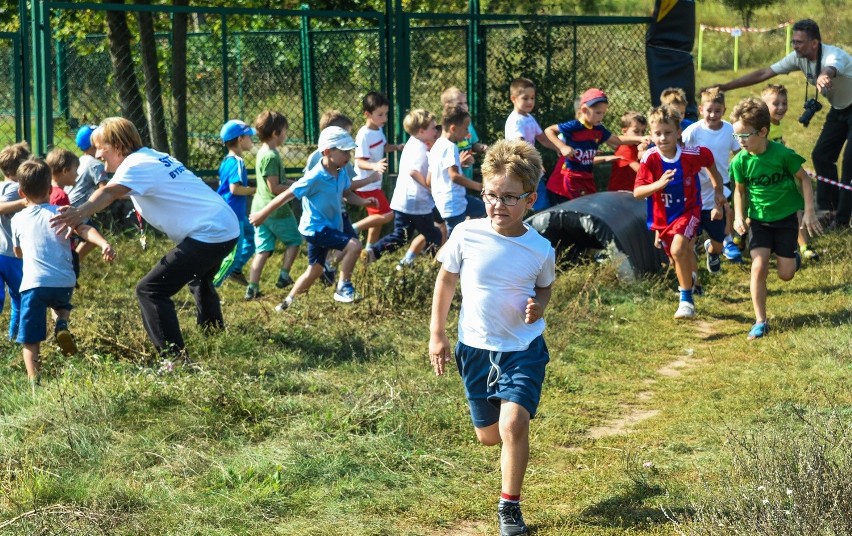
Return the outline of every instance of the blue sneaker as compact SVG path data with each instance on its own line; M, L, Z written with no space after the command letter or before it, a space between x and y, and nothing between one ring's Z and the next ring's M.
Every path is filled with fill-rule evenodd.
M723 253L726 259L734 263L738 264L743 262L742 254L737 246L736 246L733 241L724 245Z
M769 330L768 325L765 321L761 323L755 323L752 327L748 334L747 339L752 340L765 336Z
M357 300L359 297L356 292L352 283L347 281L343 285L338 288L334 294L334 300L339 302L346 303L351 303Z
M704 248L706 252L706 266L708 270L711 274L718 274L721 269L721 260L719 255L710 253L711 240L707 239L704 243Z
M525 523L518 503L504 503L502 500L498 508L498 517L500 532L500 536L518 536L528 534L528 529Z

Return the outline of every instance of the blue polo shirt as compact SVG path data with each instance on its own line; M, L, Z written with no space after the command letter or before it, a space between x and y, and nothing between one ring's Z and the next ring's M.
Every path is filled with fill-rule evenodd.
M351 179L343 168L336 176L331 175L319 161L300 179L295 182L291 188L295 197L301 200L303 212L299 224L299 230L302 235L311 236L324 228L330 228L342 231L341 201L344 191L348 189L351 184Z

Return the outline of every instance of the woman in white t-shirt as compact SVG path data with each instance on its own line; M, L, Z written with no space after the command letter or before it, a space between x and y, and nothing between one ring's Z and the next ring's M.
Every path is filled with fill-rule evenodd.
M187 284L196 302L198 324L207 329L224 327L219 297L211 281L222 260L233 248L239 235L239 226L236 216L221 197L177 160L168 155L143 146L138 131L130 121L117 117L105 119L92 135L92 142L97 149L96 157L104 162L106 171L115 174L107 185L93 194L89 200L77 207L62 207L52 221L60 232L68 227L75 227L119 198L129 195L138 213L152 226L166 234L176 244L138 283L136 289L144 326L157 351L188 359L172 296Z

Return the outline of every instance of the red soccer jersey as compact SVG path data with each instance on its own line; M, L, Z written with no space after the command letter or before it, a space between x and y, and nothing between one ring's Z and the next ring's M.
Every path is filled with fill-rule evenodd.
M678 147L676 156L671 159L664 159L656 146L649 149L642 158L635 182L636 187L653 183L660 178L665 171L672 169L676 172L674 177L665 188L648 197L648 228L654 230L663 230L681 215L696 211L700 214L702 204L698 174L701 168L715 165L711 151L704 147L691 147Z
M637 172L630 167L630 164L638 161L638 145L619 145L615 151L615 155L621 157L613 161L611 173L608 186L608 191L618 191L620 190L633 191L635 183Z

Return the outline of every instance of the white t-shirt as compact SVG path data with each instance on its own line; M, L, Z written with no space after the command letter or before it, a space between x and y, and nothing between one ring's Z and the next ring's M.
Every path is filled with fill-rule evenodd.
M527 225L525 234L518 237L506 237L494 231L489 218L466 220L456 226L448 241L440 251L437 258L448 272L460 274L462 300L458 323L458 340L468 346L493 351L524 351L534 339L543 333L545 326L543 317L530 325L525 323L527 300L535 295L535 287L548 287L555 281L555 252L549 241Z
M716 167L723 180L724 186L724 194L726 198L730 195L729 182L729 169L731 153L741 149L740 144L733 136L734 132L732 125L728 122L723 120L720 130L712 130L701 120L687 127L682 134L682 139L685 146L702 146L708 148L713 155ZM715 208L715 195L709 173L703 167L699 172L703 211Z
M428 162L431 175L431 182L432 196L436 207L443 218L447 218L464 213L467 208L466 189L462 186L455 183L450 179L449 168L455 166L461 171L460 157L457 145L444 136L440 136L434 144L429 153Z
M424 187L411 177L410 171L419 172L424 178L428 175L429 161L428 162L429 152L425 143L412 136L406 143L400 157L399 173L390 205L393 210L410 215L421 215L430 214L435 206L430 190Z
M531 114L523 115L513 110L506 120L505 129L505 139L510 140L514 140L522 137L526 142L534 146L536 141L535 138L543 132L540 126L534 117Z
M51 227L50 220L56 213L57 206L45 203L40 205L27 207L12 218L11 225L14 246L22 249L23 275L19 291L22 292L34 288L48 287L73 288L77 281L73 270L72 255L70 242L63 233L58 235Z
M840 47L822 44L822 59L821 64L822 68L833 67L837 70L837 75L832 81L831 89L826 92L826 97L833 108L844 109L852 105L852 57ZM808 83L815 85L819 73L816 72L816 61L810 61L805 58L798 57L795 52L792 52L771 66L771 70L777 74L784 74L800 70L806 75Z
M101 183L106 183L109 179L105 171L104 164L88 154L82 154L79 159L79 165L77 171L77 177L74 185L66 188L65 190L69 197L69 200L72 206L78 207L87 201L92 194Z
M130 196L134 206L139 213L150 225L163 232L176 244L187 238L210 244L224 242L239 237L239 223L235 214L221 196L170 155L145 147L129 155L119 166L110 182L130 188Z
M14 214L2 214L0 217L0 255L11 257L15 257L13 246L11 227L11 220ZM8 180L0 183L0 201L5 202L17 201L21 199L19 192L19 186L17 182Z
M355 159L367 159L371 162L378 162L385 158L385 146L387 143L386 137L381 129L375 130L369 128L365 125L358 131L355 141L357 145L355 152ZM374 181L356 190L363 192L372 191L381 189L382 181ZM376 172L368 170L363 170L355 165L358 180L367 178Z

